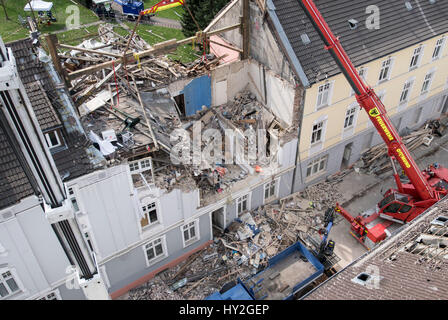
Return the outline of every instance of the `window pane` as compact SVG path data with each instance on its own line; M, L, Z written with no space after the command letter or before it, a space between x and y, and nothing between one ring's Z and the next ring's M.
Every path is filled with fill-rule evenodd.
M15 292L19 290L19 288L16 283L14 279L13 278L9 278L11 279L6 280L6 282L12 292Z
M6 297L8 294L8 292L4 284L2 283L0 283L0 296L2 297Z
M309 168L308 166L306 175L308 178L311 174L311 170L312 170L310 166Z
M152 247L148 249L147 250L147 254L148 260L150 260L154 258L155 257L154 250Z
M149 213L150 222L153 223L159 220L157 218L157 214L156 210L153 210L150 212Z
M189 235L188 230L184 230L184 240L187 241L189 240Z
M163 254L163 249L161 244L158 244L155 248L156 252L156 256L158 256L162 254Z
M190 230L190 237L193 238L196 236L195 229L193 226Z

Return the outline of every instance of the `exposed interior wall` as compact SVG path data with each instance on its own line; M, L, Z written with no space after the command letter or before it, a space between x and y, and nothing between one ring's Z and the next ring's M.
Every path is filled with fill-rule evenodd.
M217 106L232 101L237 94L246 89L256 96L257 100L265 104L268 109L276 116L288 125L292 125L294 116L294 106L295 88L287 81L282 79L273 72L265 69L266 68L255 60L251 59L244 61L240 61L224 65L212 71L212 106Z
M294 74L282 50L272 32L268 21L263 13L255 2L251 0L250 5L250 56L271 70L276 74L294 84ZM240 23L242 15L242 1L239 1L236 5L225 14L211 29L211 31L219 29L228 26ZM237 47L242 48L242 35L240 30L236 29L221 34L220 36Z

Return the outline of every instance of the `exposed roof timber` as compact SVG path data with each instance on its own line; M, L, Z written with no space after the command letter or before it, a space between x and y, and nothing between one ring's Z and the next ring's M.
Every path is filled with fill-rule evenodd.
M240 23L218 29L207 33L201 32L198 33L194 36L184 39L176 41L175 39L170 40L155 44L152 48L137 53L129 52L125 55L125 59L126 59L128 63L136 62L135 56L138 56L140 59L152 55L156 55L171 52L175 50L179 46L188 43L192 42L194 40L202 40L204 36L209 37L220 33L229 31L240 28L242 24ZM123 62L123 55L119 58L86 68L79 70L73 72L68 74L68 78L70 81L75 79L83 75L91 74L103 69L117 65ZM75 50L79 50L75 46Z

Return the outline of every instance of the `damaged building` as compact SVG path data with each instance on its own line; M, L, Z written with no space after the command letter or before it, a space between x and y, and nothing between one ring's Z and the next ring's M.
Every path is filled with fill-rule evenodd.
M201 252L202 261L218 272L219 286L236 274L229 271L232 267L243 265L240 275L250 276L272 256L309 232L315 235L321 226L324 208L310 208L306 200L288 197L352 165L364 150L380 142L380 138L359 109L353 94L307 19L295 1L253 1L233 0L221 10L207 28L192 38L166 41L151 47L138 37L120 36L110 24L101 25L95 38L86 40L75 46L60 44L54 35L45 37L48 54L27 39L7 44L15 58L19 75L45 142L40 148L53 159L46 160L58 175L54 184L61 188L61 201L70 207L70 219L77 229L83 255L92 260L84 273L101 279L102 288L114 300L167 270L172 273L164 276L181 282L185 273L182 268ZM434 25L412 24L414 30L398 18L397 25L421 36L404 38L403 43L385 46L380 42L390 30L386 26L372 38L364 29L338 23L347 13L347 8L331 1L316 1L325 16L332 10L339 13L328 20L367 80L383 98L399 128L415 127L447 111L447 75L442 66L447 58L445 43L446 26L437 22L440 17L426 2L423 9ZM7 298L43 299L51 294L61 299L90 298L84 289L67 290L66 282L79 274L80 263L64 252L63 242L51 233L54 220L45 221L51 210L42 205L40 188L19 152L9 150L14 143L5 138L8 133L2 126L5 153L14 154L8 161L23 177L18 187L11 176L2 187L2 217L0 239L0 263L18 285L8 290ZM189 64L169 60L165 55L180 45L189 44L193 41L210 44L210 53ZM28 236L33 234L50 234L47 245L58 253L50 265L40 263L47 253ZM32 264L40 265L41 281L35 284L23 257L30 251L34 253ZM242 241L259 233L256 243L243 241L238 248L224 234L230 233ZM38 226L31 230L32 220L20 223L27 215L32 201L33 217L41 215ZM214 262L232 256L217 245L225 247L238 257L224 268ZM219 148L207 151L207 157L195 158L194 150L205 150L211 139ZM351 13L359 22L364 15L364 3ZM418 62L406 76L402 74L416 54ZM405 86L406 94L397 91L409 75L412 86ZM412 14L423 20L419 12L406 13L404 7L395 10L401 14ZM22 239L12 236L20 226ZM252 151L258 157L242 159ZM425 47L427 52L415 51L415 47ZM446 4L437 2L433 6L446 8ZM358 37L362 37L362 46L358 45Z

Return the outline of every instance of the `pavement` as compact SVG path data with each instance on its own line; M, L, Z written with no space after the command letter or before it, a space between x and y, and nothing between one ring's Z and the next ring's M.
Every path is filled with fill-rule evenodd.
M386 173L381 176L369 175L353 171L343 178L345 179L340 183L340 189L345 191L343 203L343 206L351 215L356 216L369 209L374 207L383 197L383 195L389 188L396 187L391 171ZM338 218L331 231L330 238L336 243L335 252L341 259L339 265L343 268L367 251L354 237L350 235L350 225L344 218ZM429 165L437 162L448 168L448 132L442 138L436 137L429 147L422 145L411 153L416 161L420 169L423 169Z

